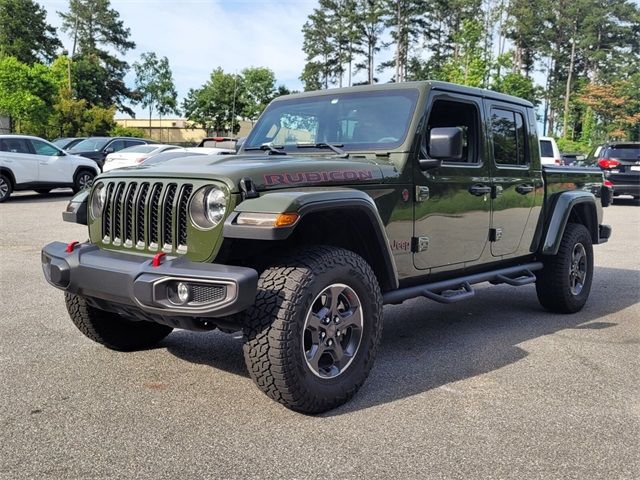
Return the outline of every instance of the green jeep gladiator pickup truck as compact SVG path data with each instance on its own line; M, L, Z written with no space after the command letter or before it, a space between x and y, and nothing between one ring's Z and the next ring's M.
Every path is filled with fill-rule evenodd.
M291 95L275 99L263 113L237 155L176 160L156 165L114 170L97 177L91 189L76 195L63 214L65 220L88 225L89 240L83 243L49 243L42 251L42 266L48 282L63 290L70 318L86 336L114 350L151 348L174 329L244 331L244 355L251 378L268 396L294 410L313 414L329 410L349 400L364 382L372 366L381 336L384 304L397 304L419 295L446 304L473 297L473 285L483 282L520 286L534 283L541 306L559 314L580 311L589 296L593 271L592 245L606 242L612 230L602 223L602 207L609 204L612 192L603 185L602 171L567 167L541 167L533 104L520 99L488 91L428 81L345 88Z

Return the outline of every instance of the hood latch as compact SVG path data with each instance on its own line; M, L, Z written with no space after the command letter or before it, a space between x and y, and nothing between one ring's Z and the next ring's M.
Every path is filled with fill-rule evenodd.
M259 198L259 195L255 188L254 182L248 177L243 177L240 181L240 187L241 193L243 200L255 198Z

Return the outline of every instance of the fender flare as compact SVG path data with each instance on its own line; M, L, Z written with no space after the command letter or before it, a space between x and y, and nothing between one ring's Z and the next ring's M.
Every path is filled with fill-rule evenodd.
M375 234L375 240L384 264L384 276L393 289L399 286L397 270L383 223L375 203L370 196L359 190L344 188L334 188L336 189L296 191L287 190L264 193L259 197L241 202L227 218L223 228L223 238L258 240L285 240L291 236L305 216L325 211L346 210L356 211L365 215ZM296 223L289 227L262 227L237 224L237 218L242 212L261 213L297 213L300 217Z
M577 205L585 205L587 214L587 227L595 244L599 243L598 222L595 196L591 193L586 191L574 191L563 192L557 195L551 207L551 213L546 227L543 241L540 250L543 255L557 255L561 241L572 211Z
M9 167L3 166L1 167L0 168L0 173L5 175L8 176L12 184L12 187L15 188L16 186L16 182L15 177L12 171Z

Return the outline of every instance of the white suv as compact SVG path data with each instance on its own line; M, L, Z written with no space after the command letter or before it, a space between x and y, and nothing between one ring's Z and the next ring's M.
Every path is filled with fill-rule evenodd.
M48 193L52 188L70 187L76 192L91 185L94 177L100 173L95 162L87 158L69 154L47 141L37 137L21 135L0 135L0 202L7 200L13 191L24 190L34 190L39 193Z

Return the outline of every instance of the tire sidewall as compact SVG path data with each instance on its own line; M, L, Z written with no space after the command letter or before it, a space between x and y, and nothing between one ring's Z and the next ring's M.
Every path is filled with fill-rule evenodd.
M579 310L586 302L589 296L592 284L594 267L593 262L593 250L591 238L587 229L582 225L575 225L566 237L562 241L565 253L562 263L562 291L565 297L566 304L572 306L571 310ZM573 250L578 243L582 244L585 250L587 259L587 266L586 277L581 292L576 295L572 293L569 278Z
M6 195L0 197L0 202L4 202L5 201L11 196L13 189L12 190L12 185L10 179L5 175L3 173L0 177L6 184L8 188Z
M81 176L86 175L87 175L91 176L91 180L95 179L96 175L95 173L88 170L82 170L78 171L75 177L74 184L74 189L73 189L76 193L82 190L82 188L80 185L80 180Z
M381 306L376 304L375 296L371 290L377 286L367 286L367 280L364 273L348 264L313 274L309 289L301 288L299 294L300 301L296 309L290 341L294 342L296 354L295 365L297 375L304 383L304 387L311 395L326 396L329 389L341 388L348 389L364 380L370 368L371 361L374 356L378 340L381 320ZM305 360L303 336L306 317L314 300L327 286L338 283L351 287L357 295L363 312L363 331L359 347L351 363L344 372L334 378L320 378L310 368Z

